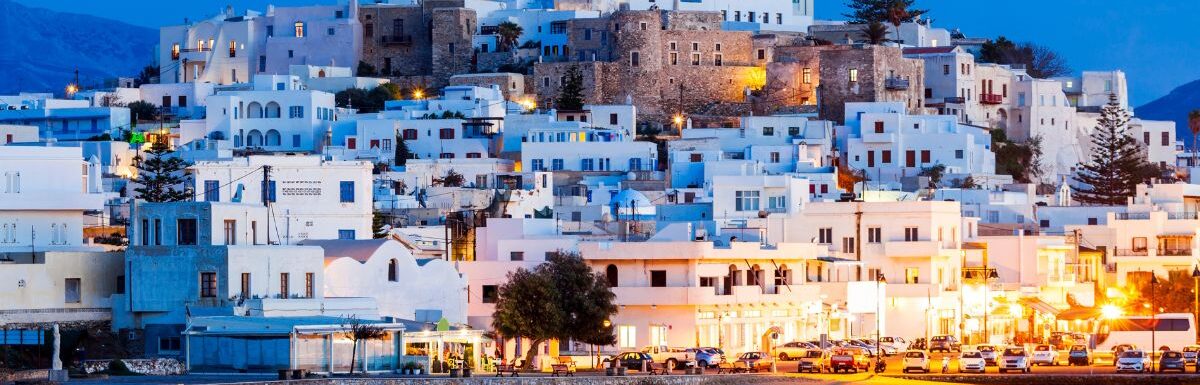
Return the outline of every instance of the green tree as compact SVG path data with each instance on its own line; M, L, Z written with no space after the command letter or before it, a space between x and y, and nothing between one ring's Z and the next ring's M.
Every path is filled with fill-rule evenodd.
M523 28L514 22L506 21L499 24L496 31L497 37L498 50L503 51L509 51L515 47L520 37L523 33Z
M383 213L379 211L374 211L372 218L372 230L374 239L386 238L388 235L387 228L388 224L387 217Z
M396 144L394 151L394 164L398 166L405 166L408 159L410 158L411 154L403 137L399 135L397 135L395 140Z
M918 17L925 15L929 11L913 8L916 0L848 0L846 5L850 10L850 12L843 14L852 24L868 24L872 22L877 22L881 23L891 21L893 14L896 10L901 10L904 12L897 16L902 16L899 20L900 23L913 21Z
M614 302L615 297L603 276L594 272L577 253L557 252L547 256L547 261L532 270L521 269L509 274L507 282L498 289L499 295L493 319L493 328L502 335L529 338L531 342L525 357L525 364L528 369L533 363L528 358L535 355L540 344L551 339L570 339L598 345L609 345L616 342L610 319L618 310Z
M139 186L133 189L139 199L149 202L175 202L191 199L192 192L182 187L189 177L183 172L190 164L173 154L167 145L161 142L155 142L146 153L144 159L141 154L134 158L138 172L135 183Z
M160 76L159 67L152 65L147 65L141 70L137 76L134 81L135 85L140 86L140 85L153 83Z
M1009 140L1004 130L1000 129L991 129L992 147L995 151L996 165L996 173L1013 176L1014 180L1020 183L1034 183L1040 179L1042 173L1041 156L1041 138L1036 136L1022 143L1017 143Z
M139 120L156 120L158 117L159 108L156 106L147 102L138 100L127 104L126 107L130 110L131 118L135 123Z
M360 61L357 66L357 76L370 77L379 75L375 67L368 63L364 61ZM391 74L382 74L386 76Z
M342 327L344 331L345 337L352 341L352 353L350 364L350 374L354 373L356 359L358 349L360 342L385 338L387 332L383 328L370 321L363 320L354 316L351 316L342 318Z
M1072 71L1065 59L1047 47L1030 42L1018 43L1012 41L1001 35L996 39L984 43L980 49L978 62L1023 66L1029 75L1036 78L1048 78L1069 75Z
M564 81L555 103L555 108L562 110L582 110L584 105L583 88L583 76L578 66L573 65L568 68L564 77Z
M939 163L929 167L923 167L919 173L920 176L926 176L930 178L930 188L936 188L940 183L945 173L946 167L944 164Z
M387 100L400 100L404 98L405 90L397 84L391 83L384 83L376 87L378 89L382 89L387 91Z
M1157 175L1157 168L1147 162L1143 149L1129 133L1127 127L1131 115L1118 104L1115 96L1110 95L1110 102L1103 107L1092 136L1093 153L1089 162L1081 165L1074 176L1075 183L1072 187L1075 193L1073 198L1081 203L1100 205L1124 205L1126 198L1134 195L1136 186Z
M868 43L874 45L878 45L888 41L887 37L888 29L883 23L876 21L872 21L865 26L862 31L866 38Z

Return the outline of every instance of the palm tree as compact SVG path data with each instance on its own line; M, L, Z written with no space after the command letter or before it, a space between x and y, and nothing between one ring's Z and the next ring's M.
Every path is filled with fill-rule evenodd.
M1197 166L1196 162L1197 160L1197 152L1200 151L1197 147L1198 140L1200 135L1200 109L1196 109L1189 112L1188 117L1188 125L1191 132L1193 134L1192 165Z
M867 25L862 31L869 43L873 45L878 45L887 41L886 34L887 36L888 31L885 25L877 21L874 21L867 24Z
M908 9L909 5L909 1L903 0L894 0L889 4L888 17L890 23L895 27L896 37L895 41L898 47L901 43L900 30L899 28L903 22L910 20L913 16Z
M515 47L516 47L518 40L523 33L523 28L519 25L510 21L506 21L499 24L497 27L496 33L498 37L498 48L503 51L508 51Z

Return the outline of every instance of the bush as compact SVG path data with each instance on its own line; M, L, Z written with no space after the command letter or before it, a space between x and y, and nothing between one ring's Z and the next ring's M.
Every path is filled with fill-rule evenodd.
M104 373L106 374L120 376L135 376L140 374L132 371L122 360L118 359L114 359L109 362L108 369Z

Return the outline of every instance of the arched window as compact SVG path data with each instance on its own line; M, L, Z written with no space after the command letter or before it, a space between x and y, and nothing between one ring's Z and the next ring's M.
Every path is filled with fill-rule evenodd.
M778 286L790 285L792 282L792 276L791 271L786 264L781 264L775 271L775 285Z
M320 78L324 78L326 75L324 70L322 68L320 71L319 69L318 76Z
M257 102L252 102L246 107L247 118L254 119L263 118L263 112L262 105Z
M234 135L234 139L233 137L234 143L234 147L241 147L242 145L242 136L240 135Z
M394 282L398 281L398 263L397 259L391 259L388 264L388 281Z
M736 266L731 264L728 269L729 271L729 286L742 286L742 278L740 272Z
M610 264L606 268L605 273L607 282L609 287L618 287L618 271L615 265Z
M272 101L267 103L265 109L264 114L265 112L265 118L280 118L281 108L278 103Z
M764 286L765 284L763 278L763 270L756 264L751 267L751 269L747 273L747 286Z
M265 146L280 146L281 140L281 136L279 132L275 129L271 129L266 132L265 138Z
M261 132L255 129L250 131L246 136L246 147L263 146L263 140Z

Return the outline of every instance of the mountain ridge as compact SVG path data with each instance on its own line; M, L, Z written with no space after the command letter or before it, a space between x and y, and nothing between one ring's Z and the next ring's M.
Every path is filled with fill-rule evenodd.
M1177 87L1167 94L1159 98L1135 108L1134 113L1137 117L1150 120L1163 120L1176 122L1176 137L1178 141L1182 141L1187 147L1191 147L1193 143L1192 134L1188 126L1187 117L1188 113L1195 109L1200 109L1200 78Z
M73 79L75 69L79 70L80 83L85 87L100 84L106 79L136 76L141 68L152 63L159 33L154 29L137 26L110 19L81 14L54 11L22 5L10 0L0 0L0 30L0 36L9 36L5 49L0 51L0 68L8 68L9 76L0 76L0 94L10 94L18 92L53 92L59 95Z

